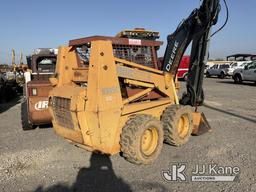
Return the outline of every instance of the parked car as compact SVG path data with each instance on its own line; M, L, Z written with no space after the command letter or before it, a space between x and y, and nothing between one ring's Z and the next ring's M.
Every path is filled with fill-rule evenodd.
M232 77L233 77L235 83L242 83L244 81L251 81L256 83L256 61L253 61L253 62L246 64L242 69L240 68L235 70Z
M183 56L178 69L177 77L180 81L180 79L185 81L187 80L189 67L190 61L190 56ZM158 60L158 68L161 69L162 69L163 61L164 58L163 57L159 57Z
M242 68L244 68L245 65L252 62L253 61L236 61L232 63L231 62L230 67L228 71L228 74L229 76L233 76L233 72L237 69Z
M205 75L207 71L210 67L210 65L206 64L204 69L204 73Z
M217 76L220 78L226 78L224 77L229 76L228 72L229 72L230 65L228 64L216 64L214 65L208 69L206 71L206 77Z

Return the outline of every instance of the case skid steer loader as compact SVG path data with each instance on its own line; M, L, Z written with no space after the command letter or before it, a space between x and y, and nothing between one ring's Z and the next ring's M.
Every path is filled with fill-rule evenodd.
M205 0L199 10L193 11L189 18L182 23L174 33L168 36L168 42L162 67L157 65L157 51L162 42L156 40L159 36L159 32L148 31L140 29L122 31L115 37L96 36L71 40L68 47L63 46L59 48L55 77L49 79L54 88L49 95L49 107L55 132L66 139L87 150L113 155L120 152L129 161L136 164L150 164L157 158L161 151L164 142L176 146L180 146L186 143L192 133L197 134L201 132L201 124L210 129L205 117L201 113L193 111L191 106L197 106L203 102L202 79L204 66L208 55L209 31L212 25L216 23L219 7L219 1ZM191 41L193 42L187 88L187 92L180 101L177 95L177 88L175 82L178 66L186 48Z

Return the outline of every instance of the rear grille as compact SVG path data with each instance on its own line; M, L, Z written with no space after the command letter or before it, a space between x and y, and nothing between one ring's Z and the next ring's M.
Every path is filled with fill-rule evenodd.
M70 107L71 100L69 99L58 97L53 97L53 99L52 106L55 118L58 124L63 127L67 128L74 129L74 126L71 114Z

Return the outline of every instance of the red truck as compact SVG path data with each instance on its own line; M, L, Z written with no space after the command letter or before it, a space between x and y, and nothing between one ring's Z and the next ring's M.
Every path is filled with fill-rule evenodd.
M185 81L187 80L188 71L190 60L190 56L183 56L182 60L181 61L180 66L179 66L177 75L178 79L181 79ZM159 57L158 60L158 66L160 70L162 68L163 58L164 57Z

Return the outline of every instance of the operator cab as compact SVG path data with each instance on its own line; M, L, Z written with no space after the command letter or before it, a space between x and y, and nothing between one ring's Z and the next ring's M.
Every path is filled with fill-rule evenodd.
M36 61L36 67L38 72L43 73L45 73L49 72L48 73L52 72L52 74L55 70L56 62L56 57L52 56L47 56L49 57L38 57Z
M57 57L57 49L39 48L33 51L35 52L31 55L33 56L28 56L27 59L28 66L32 71L31 79L44 80L48 80L48 78L54 74L56 65Z
M69 43L70 46L76 47L76 51L79 57L82 66L88 66L89 64L90 51L91 41L100 40L108 40L112 41L113 49L113 53L115 57L153 68L158 69L157 60L157 51L163 43L162 41L156 41L159 37L159 32L152 31L146 30L142 28L136 28L133 30L124 30L118 33L115 37L103 36L95 36L72 40Z

